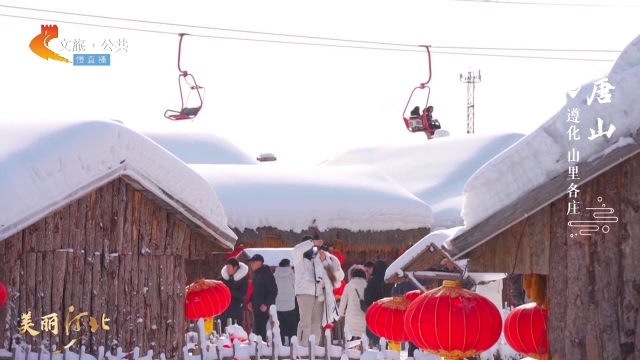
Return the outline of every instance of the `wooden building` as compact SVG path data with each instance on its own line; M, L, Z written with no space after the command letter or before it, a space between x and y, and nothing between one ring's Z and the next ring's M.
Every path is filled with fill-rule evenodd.
M640 278L640 142L635 138L632 143L616 148L596 159L580 164L580 180L574 180L579 189L580 215L568 214L568 185L566 172L524 195L512 203L445 243L443 250L447 257L454 260L467 258L470 272L498 272L523 274L537 282L537 286L525 286L528 296L540 304L547 304L549 310L548 335L551 359L627 359L640 357L640 297L638 287ZM587 208L600 209L616 217L618 222L598 224L589 235L581 235L579 231L588 229L568 226L569 221L599 221ZM431 259L425 257L415 260L427 267L442 260L441 256Z
M8 303L0 309L0 348L12 349L12 339L30 344L34 351L68 348L77 354L83 344L87 353L97 355L99 346L111 351L120 346L126 354L138 346L142 355L153 349L156 358L163 352L168 359L182 353L185 329L184 307L187 266L215 252L228 252L234 248L235 236L227 226L223 211L210 184L180 161L146 138L114 122L84 122L76 124L42 125L48 130L33 134L14 128L0 130L1 136L10 135L32 144L27 147L0 150L0 173L11 170L13 178L27 182L13 181L13 187L2 187L0 199L12 202L13 211L0 209L0 280L6 285L9 295ZM57 173L76 174L76 178L56 178ZM77 327L74 319L78 315L83 326ZM196 204L196 196L210 203ZM94 154L113 154L117 156L98 157ZM194 192L185 195L185 187ZM33 174L41 175L33 182Z

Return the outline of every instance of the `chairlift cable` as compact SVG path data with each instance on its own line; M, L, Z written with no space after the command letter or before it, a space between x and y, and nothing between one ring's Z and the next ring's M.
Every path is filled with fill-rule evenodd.
M193 25L163 22L138 19L115 17L69 12L6 5L0 5L0 7L20 10L33 11L64 15L87 17L106 20L111 20L141 23L156 25L180 27L204 30L222 31L272 36L299 38L328 41L356 43L375 45L406 47L421 47L422 45L383 42L359 40L312 36L278 33L254 31ZM583 52L606 53L619 53L619 50L576 49L549 49L494 47L447 46L431 45L432 49L482 50L511 51L528 51L551 52ZM470 1L479 1L477 0L467 0Z
M398 52L411 52L422 53L423 51L416 49L396 49L390 48L344 45L286 41L262 39L227 37L211 35L197 34L187 34L193 37L229 40L284 44L314 46L341 48L385 51ZM178 36L181 33L166 31L125 27L121 26L94 24L79 22L18 15L8 14L0 14L3 17L42 21L92 27L116 29L121 30L142 32ZM463 52L431 51L434 53L452 55L479 56L509 58L536 59L572 61L612 62L616 59L569 58L561 57L535 56L498 54L476 53Z

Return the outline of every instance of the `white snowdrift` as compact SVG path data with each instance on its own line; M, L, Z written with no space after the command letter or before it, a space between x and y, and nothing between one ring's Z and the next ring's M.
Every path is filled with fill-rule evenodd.
M236 239L235 235L228 227L224 210L213 189L208 182L171 154L144 136L114 121L57 122L1 122L0 128L0 239L4 239L73 200L80 198L90 191L122 175L129 175L158 196L177 206L178 210L197 223L201 223L181 207L186 207L220 229L228 239ZM183 205L178 205L167 196L177 199Z
M356 231L365 230L378 231L399 229L404 230L430 226L433 222L433 214L430 207L393 181L380 170L370 166L324 167L315 166L296 168L276 166L217 165L191 165L191 167L202 175L214 186L227 214L229 226L240 230L271 226L286 231L291 230L299 232L314 224L322 231L331 228L340 228Z
M431 139L420 145L387 147L375 147L356 149L345 152L323 163L322 165L373 165L385 172L391 178L423 201L431 206L434 212L434 229L463 225L463 220L461 216L464 185L474 172L487 162L522 138L524 134L509 133L507 134L475 134Z
M178 128L164 131L140 131L145 135L173 154L185 163L190 164L244 164L249 165L260 164L257 160L249 155L237 146L226 139L216 135L209 133L190 131Z
M465 198L463 209L463 215L466 227L472 227L525 194L568 170L568 153L574 147L579 153L580 161L584 162L626 137L634 136L640 125L640 36L623 51L607 77L610 84L616 88L611 90L611 103L601 103L595 98L589 107L586 99L592 95L593 82L585 83L574 98L567 95L567 104L540 127L478 170L469 180L464 189ZM587 139L591 134L590 129L598 130L597 118L604 120L603 132L608 131L610 123L616 127L610 139L605 135L592 140ZM579 124L568 122L568 109L579 108ZM570 125L575 125L579 130L580 139L569 141L569 133Z

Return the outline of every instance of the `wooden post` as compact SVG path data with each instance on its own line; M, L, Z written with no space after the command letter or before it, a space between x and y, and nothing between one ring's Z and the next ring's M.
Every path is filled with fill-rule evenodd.
M292 360L296 360L294 356L294 346L293 341L289 340L290 355L290 359Z
M324 329L325 341L325 360L330 360L330 354L332 339L332 334L330 330L326 329L325 331Z

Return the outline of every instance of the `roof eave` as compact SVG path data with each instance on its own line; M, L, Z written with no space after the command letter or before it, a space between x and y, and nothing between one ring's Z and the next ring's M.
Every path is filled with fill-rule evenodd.
M498 235L502 232L560 198L566 194L568 173L569 169L540 186L530 191L473 227L448 241L445 251L453 260L457 260L476 248ZM578 164L581 168L581 176L586 175L574 183L578 186L583 185L640 152L640 141L634 137L634 143L617 148L605 155L593 160ZM523 207L518 204L528 204Z
M27 228L27 227L69 204L85 196L95 189L99 188L120 177L165 209L186 223L193 229L203 235L203 237L218 244L217 249L221 252L227 252L232 250L237 239L224 232L220 227L208 221L165 191L149 178L130 165L124 163L119 166L110 170L99 177L80 187L71 193L43 208L38 209L7 226L0 228L0 241L7 239L12 235Z

